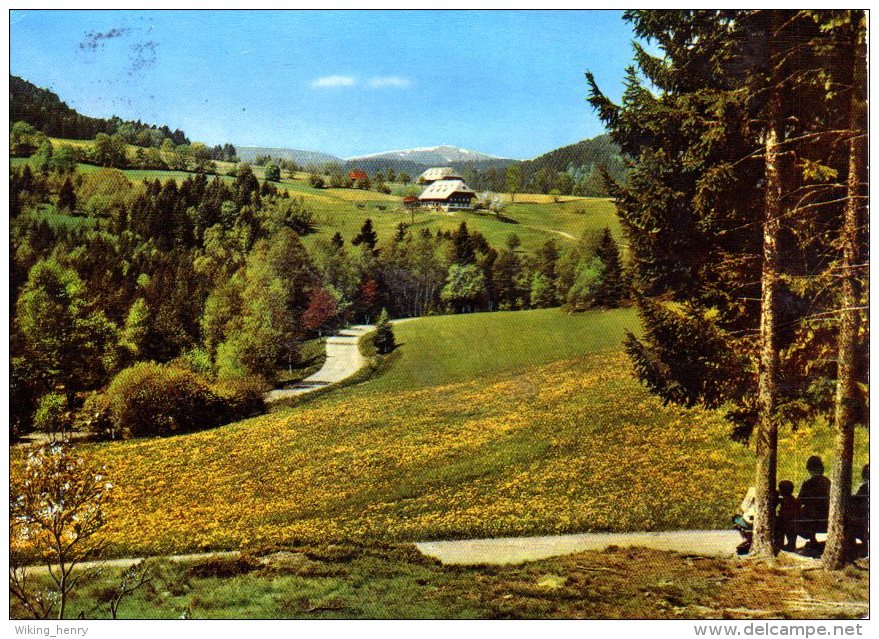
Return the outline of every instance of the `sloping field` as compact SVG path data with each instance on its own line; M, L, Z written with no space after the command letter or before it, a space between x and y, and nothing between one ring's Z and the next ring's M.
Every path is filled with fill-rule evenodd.
M752 453L727 439L728 426L713 412L665 407L632 379L626 358L617 347L625 329L636 324L630 309L568 316L554 310L429 318L397 325L399 348L378 378L289 409L206 432L170 438L93 445L83 448L92 460L103 465L116 488L107 516L106 536L116 554L162 553L337 540L415 540L598 531L724 528L752 476ZM829 451L831 438L828 428L815 426L781 438L781 476L801 481L806 456ZM866 436L860 430L858 464L866 457Z
M503 247L511 234L516 234L521 242L521 250L531 253L552 238L562 247L570 246L586 232L599 233L607 226L620 239L619 225L612 202L604 198L580 198L564 197L556 204L551 196L518 194L515 203L508 206L501 217L482 211L450 214L419 210L413 218L411 213L403 209L401 197L356 189L316 189L307 184L307 174L298 174L295 180L285 178L275 185L304 200L315 214L317 232L303 238L307 245L322 237L328 240L337 230L348 241L354 238L367 218L372 220L380 242L387 242L394 236L400 223L408 224L415 233L427 227L431 232L456 230L462 221L466 221L470 229L479 231L497 248ZM122 172L133 181L183 179L193 174L181 171L127 169ZM54 144L92 145L93 141L51 139ZM87 164L77 164L77 171L83 173L98 171L99 167ZM22 166L28 162L28 158L10 158L11 166ZM262 179L264 168L253 166L255 175ZM217 163L223 172L233 166L228 163ZM232 181L233 177L222 175L221 180Z
M380 240L385 241L393 236L398 225L402 222L415 232L427 227L434 233L439 230L454 232L463 220L469 229L481 232L492 245L498 248L503 247L512 233L521 239L521 250L532 253L550 239L555 240L562 248L573 245L585 232L599 233L606 227L610 228L617 239L621 237L613 203L607 199L583 198L576 201L557 204L517 204L509 207L501 217L482 211L477 211L449 214L430 211L417 211L414 216L414 225L410 213L386 202L374 201L361 202L363 209L349 204L314 205L318 223L318 236L329 237L338 230L347 241L354 237L367 217L372 219ZM315 236L305 238L306 243L313 240ZM331 192L352 192L344 190L330 190Z

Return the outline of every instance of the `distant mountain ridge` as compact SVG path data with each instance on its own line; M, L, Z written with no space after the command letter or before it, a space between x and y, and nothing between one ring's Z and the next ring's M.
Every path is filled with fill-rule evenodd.
M298 149L278 147L240 146L235 146L239 157L242 161L251 162L258 156L270 156L276 159L292 160L301 166L316 165L327 163L344 163L343 159L328 153Z
M347 158L347 162L355 162L363 160L385 160L408 161L426 165L434 166L460 162L473 162L501 160L508 160L507 158L503 158L476 151L449 145L439 145L441 146L416 148L381 152Z
M414 179L428 168L439 166L451 166L459 172L470 170L480 171L493 168L501 171L507 166L521 161L497 157L485 153L448 145L435 146L374 153L343 159L328 153L280 147L235 146L242 161L252 162L259 156L269 156L277 160L287 159L292 160L304 168L317 167L329 163L338 163L344 171L361 170L373 175L393 169L397 173L406 172Z
M447 145L387 151L342 158L329 153L279 147L236 146L241 160L251 162L258 156L270 156L276 159L292 159L303 167L318 166L328 163L338 163L345 171L362 170L372 175L391 169L398 173L405 172L414 178L429 167L450 166L462 173L466 172L470 174L494 170L503 171L508 165L517 164L522 167L523 184L528 185L542 172L568 173L575 182L590 181L590 191L604 191L598 171L599 167L605 168L615 180L625 180L626 168L625 159L606 133L596 137L555 149L529 160L518 160L499 157L473 150Z

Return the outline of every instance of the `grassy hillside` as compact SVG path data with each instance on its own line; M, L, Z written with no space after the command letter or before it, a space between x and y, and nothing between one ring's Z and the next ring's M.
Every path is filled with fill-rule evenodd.
M565 314L556 309L501 313L490 313L429 317L399 322L394 329L399 348L388 371L369 385L371 393L387 390L405 390L446 384L504 373L520 373L540 365L577 356L618 350L624 330L638 330L637 317L631 309L573 314Z
M619 227L613 204L607 199L584 199L557 204L516 204L509 207L501 218L489 213L476 211L452 214L429 212L415 213L415 223L411 228L416 231L427 227L433 232L439 230L454 231L464 220L470 229L481 232L493 246L502 247L511 234L516 234L522 242L522 250L531 253L550 239L555 239L561 246L570 245L587 230L599 231L608 225L619 238ZM411 224L411 213L377 201L363 202L363 209L337 203L307 199L317 213L318 236L329 237L338 229L348 241L355 236L366 217L372 218L381 242L393 237L399 223ZM328 192L353 192L345 189L335 189ZM386 210L379 210L377 206L387 206Z
M728 425L712 412L665 407L635 382L619 345L624 328L636 325L630 310L567 316L555 310L420 319L396 326L400 347L380 377L279 412L205 432L171 438L92 445L83 449L96 462L104 465L116 488L107 516L106 537L116 554L176 552L209 548L261 547L305 541L387 541L585 531L725 527L752 476L752 453L728 439ZM781 437L781 475L801 482L806 456L830 450L830 429L818 425ZM859 430L858 465L866 457L865 434Z

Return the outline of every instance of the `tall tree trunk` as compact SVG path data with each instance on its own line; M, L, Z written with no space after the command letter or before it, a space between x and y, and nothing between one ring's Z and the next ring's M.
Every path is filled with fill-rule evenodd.
M763 228L763 261L761 283L760 361L759 365L758 398L759 413L756 434L756 475L755 479L756 509L751 555L761 557L774 557L775 501L778 425L776 416L779 358L776 335L779 260L778 249L778 237L781 226L781 212L782 184L779 143L782 135L780 122L781 88L776 86L772 88L768 113L769 123L765 138L765 218ZM773 42L778 36L773 33L769 36Z
M825 568L840 569L846 564L848 543L848 526L847 515L851 489L855 426L858 416L858 396L855 371L856 347L860 316L856 309L859 299L857 268L860 253L858 240L859 226L864 207L862 200L865 165L865 137L864 122L866 111L865 40L859 14L857 27L850 118L849 167L846 202L841 236L843 252L842 262L835 409L835 464L832 472L827 541L823 557Z

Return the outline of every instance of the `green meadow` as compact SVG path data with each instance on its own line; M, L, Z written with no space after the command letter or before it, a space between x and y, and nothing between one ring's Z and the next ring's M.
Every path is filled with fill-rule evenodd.
M395 326L399 346L368 379L252 419L201 432L174 437L84 445L81 450L94 462L105 466L116 487L103 534L116 555L177 553L213 549L249 549L254 552L296 543L365 543L577 532L725 528L753 476L753 451L729 438L730 427L718 412L666 406L636 382L620 346L625 330L638 330L632 309L567 315L556 309L450 316L412 320ZM830 461L832 434L828 424L816 423L781 433L780 476L802 482L805 457L816 452ZM856 464L867 460L867 435L859 430Z

